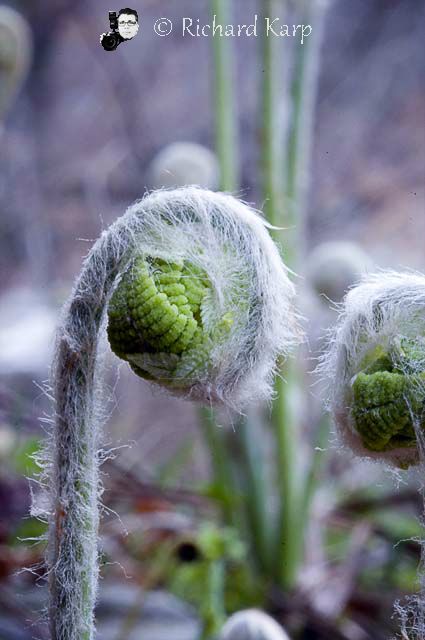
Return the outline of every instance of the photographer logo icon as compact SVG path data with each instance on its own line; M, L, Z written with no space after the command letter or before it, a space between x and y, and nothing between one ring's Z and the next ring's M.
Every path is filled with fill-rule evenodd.
M123 42L129 41L137 35L139 28L139 20L137 11L129 8L124 8L117 13L113 11L109 11L109 18L110 32L101 34L100 39L100 43L105 51L114 51Z

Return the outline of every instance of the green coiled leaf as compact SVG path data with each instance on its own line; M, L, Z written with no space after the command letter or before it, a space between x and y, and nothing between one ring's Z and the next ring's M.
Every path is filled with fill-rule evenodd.
M128 361L135 373L144 378L157 381L170 386L177 387L198 379L207 372L211 365L210 353L213 342L225 337L232 324L232 314L226 313L213 328L208 327L204 317L206 304L211 303L212 287L204 271L184 261L167 262L163 259L139 256L134 260L116 288L109 305L108 337L113 351L121 358Z
M371 451L385 451L397 448L414 446L416 441L414 425L414 421L425 428L425 374L423 370L423 344L419 341L403 339L399 342L395 341L386 353L382 347L377 347L363 361L364 368L355 378L352 384L353 403L351 412L355 427L362 439L363 445Z

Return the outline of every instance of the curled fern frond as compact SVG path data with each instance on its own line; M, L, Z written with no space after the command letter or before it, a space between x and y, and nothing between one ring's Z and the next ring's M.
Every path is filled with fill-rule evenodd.
M45 469L51 497L49 541L50 621L52 638L59 640L92 640L94 633L93 611L96 598L98 573L97 546L99 479L99 428L102 418L101 372L99 364L99 338L107 318L109 340L115 353L126 360L136 373L178 395L207 402L221 402L238 410L253 399L269 398L272 388L272 379L277 358L286 354L299 337L293 303L294 290L278 252L261 218L247 206L230 196L190 187L171 191L154 192L135 204L100 236L87 257L71 297L64 310L62 324L58 332L52 384L55 397L55 422L51 440L46 447Z
M384 460L403 468L419 462L425 426L425 278L422 274L382 271L364 278L360 284L349 292L345 299L339 323L331 339L328 351L320 367L331 383L332 389L330 403L337 430L343 443L359 455Z

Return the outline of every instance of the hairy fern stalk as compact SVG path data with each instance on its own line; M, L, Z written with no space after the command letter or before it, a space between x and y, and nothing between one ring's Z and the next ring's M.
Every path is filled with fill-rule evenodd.
M91 640L94 636L93 611L97 593L98 565L97 558L98 502L101 491L98 472L102 397L100 363L101 337L108 318L108 335L112 348L139 375L177 395L207 403L220 402L238 410L255 399L270 397L277 357L286 355L299 336L292 304L294 292L285 268L261 218L247 206L230 196L189 187L170 191L154 192L135 204L100 236L87 257L71 297L64 310L62 324L58 332L52 382L55 399L55 418L52 436L45 449L45 472L51 498L48 555L50 594L50 626L52 640Z

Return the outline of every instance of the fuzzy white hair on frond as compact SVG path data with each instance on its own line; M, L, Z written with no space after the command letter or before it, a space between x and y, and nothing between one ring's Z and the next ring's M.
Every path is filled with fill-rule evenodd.
M425 275L411 271L399 272L384 270L367 276L348 293L342 305L339 322L330 335L328 349L317 369L329 382L329 405L340 442L356 455L385 463L397 468L405 469L418 464L422 496L424 500L425 436ZM425 636L425 543L422 539L421 563L419 569L420 593L407 599L407 604L396 603L396 610L401 621L402 637L411 640L422 640Z
M144 286L150 286L157 277L163 298L170 290L174 295L177 281L187 317L192 321L195 312L187 308L185 285L204 286L197 313L202 316L198 327L208 334L208 354L201 352L202 362L196 367L196 344L189 349L189 361L193 366L189 376L183 375L186 369L174 350L167 366L167 349L155 335L141 343L149 351L143 354L137 351L137 337L127 358L139 370L144 367L151 381L163 385L172 393L207 403L221 402L238 410L252 402L270 398L277 356L286 355L299 338L293 306L294 288L287 275L287 271L262 219L251 209L231 196L204 191L192 187L174 191L159 191L131 207L125 215L131 220L137 220L137 255L142 257L149 270ZM133 297L134 314L128 304L116 316L122 325L124 316L129 319L129 334L136 327L143 333L143 319L138 322L137 307L142 315L154 305L143 304L143 294L138 297L133 280L125 291L118 288L117 301L121 304L121 292ZM179 300L175 294L169 303L179 306ZM165 262L167 271L161 274L161 262ZM128 344L120 345L116 339L117 347L124 351ZM164 315L167 309L161 308L157 313ZM175 276L167 290L167 284L171 276ZM157 293L150 299L154 301L161 296ZM216 327L222 327L217 336ZM156 348L155 340L161 345Z
M330 332L327 350L320 362L318 372L327 380L329 387L329 405L340 441L358 456L381 460L400 467L405 467L418 462L420 444L415 436L422 436L422 428L415 429L424 420L420 408L424 398L425 380L421 378L425 371L425 276L419 273L382 270L364 277L360 283L349 291L342 304L338 324ZM386 404L386 398L377 389L387 385L389 393L399 390L400 412L394 411L394 418L400 422L380 437L378 422L391 422L391 411L387 416L377 414L378 409ZM370 440L365 432L367 421L376 433L370 433ZM356 390L358 400L363 402L361 407L356 408ZM417 415L409 423L408 413ZM358 424L365 417L359 434ZM410 384L413 393L409 393L406 384ZM368 398L368 384L373 397ZM403 433L403 422L409 434Z
M188 187L171 191L153 192L131 206L124 215L104 231L88 254L70 299L64 308L52 371L52 390L55 400L55 416L51 439L46 446L45 472L50 493L48 564L50 591L50 624L52 638L63 640L92 640L94 633L93 611L97 592L98 568L97 558L98 502L101 491L99 479L99 436L103 407L100 358L101 339L109 315L108 336L115 351L127 361L137 373L177 395L210 403L220 402L238 410L256 398L262 400L270 397L277 358L286 355L301 338L293 305L294 290L285 267L261 217L246 205L229 195Z

